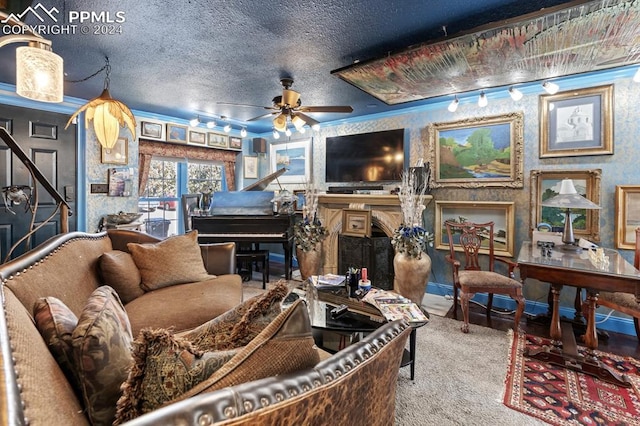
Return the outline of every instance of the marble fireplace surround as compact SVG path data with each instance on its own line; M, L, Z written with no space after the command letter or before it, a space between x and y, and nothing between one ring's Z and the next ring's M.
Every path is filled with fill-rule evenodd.
M318 214L323 224L327 227L329 234L323 243L323 274L329 273L342 274L346 271L338 271L338 237L342 231L342 209L350 209L371 210L372 220L372 226L378 226L387 236L391 237L393 233L400 225L402 221L402 215L398 195L341 194L320 194L318 198ZM425 196L425 206L431 201L432 196Z

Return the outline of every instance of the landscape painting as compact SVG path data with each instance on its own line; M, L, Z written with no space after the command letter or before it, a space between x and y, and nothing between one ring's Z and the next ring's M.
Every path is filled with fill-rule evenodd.
M523 113L512 113L499 116L467 119L448 123L435 123L428 126L428 133L432 162L435 166L434 187L452 186L469 188L493 186L510 187L523 187L522 163L523 139Z
M282 168L287 170L278 179L280 183L303 183L308 181L310 177L310 169L311 161L310 152L311 141L307 140L296 142L289 142L281 144L270 144L271 174Z

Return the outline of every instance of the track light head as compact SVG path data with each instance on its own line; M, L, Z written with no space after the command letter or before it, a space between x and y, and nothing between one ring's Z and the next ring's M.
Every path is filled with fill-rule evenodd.
M195 127L199 125L200 124L200 120L198 115L197 117L190 120L189 122L190 126Z
M240 134L243 138L247 136L247 131L245 127L244 126L241 130Z
M545 81L542 85L542 86L547 93L552 95L557 93L559 90L559 86L553 82Z
M447 108L449 112L455 112L457 109L459 105L459 101L456 95L454 98Z
M484 91L482 91L478 99L478 106L481 107L486 107L488 103L488 100Z
M523 95L521 91L514 87L512 87L509 89L509 93L511 97L514 101L519 101L521 98L522 100Z
M216 125L215 121L211 120L206 123L206 127L210 129L213 129Z

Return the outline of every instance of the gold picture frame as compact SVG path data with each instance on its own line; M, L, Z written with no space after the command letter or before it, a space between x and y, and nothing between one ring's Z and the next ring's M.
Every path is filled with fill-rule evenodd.
M543 95L539 96L540 126L540 158L594 155L613 155L613 84L594 87L561 92L553 95Z
M615 191L615 244L617 249L623 249L634 250L636 242L635 233L635 229L640 226L640 185L617 185Z
M523 172L524 168L523 156L524 146L524 115L521 111L493 116L468 118L451 122L429 124L427 128L430 163L434 169L431 186L435 188L444 187L473 188L486 187L499 187L520 188L524 186ZM487 148L487 141L491 143L490 149ZM475 145L479 148L474 151Z
M116 142L112 149L107 149L102 146L101 153L101 163L106 164L113 164L124 165L128 164L128 139L124 137L119 137Z
M435 249L449 250L449 244L445 224L446 220L453 220L457 222L466 221L480 223L494 222L494 255L510 257L514 257L515 221L515 202L456 201L436 201L435 210ZM488 249L481 249L480 253L488 253ZM462 247L455 247L456 251L462 251Z
M344 235L358 237L371 237L371 210L346 209L342 209L342 234Z
M560 233L564 225L564 213L561 208L549 207L542 207L541 202L558 194L559 186L563 178L572 179L577 191L586 198L596 204L600 205L600 197L601 169L590 169L588 170L534 170L530 171L531 180L530 219L530 233L537 228L538 224L545 223L557 228ZM571 213L578 216L573 222L573 230L576 237L585 238L594 242L600 241L600 210L594 209L581 210L577 209Z
M169 123L166 126L166 141L175 143L186 144L187 142L188 131L188 127L186 126Z

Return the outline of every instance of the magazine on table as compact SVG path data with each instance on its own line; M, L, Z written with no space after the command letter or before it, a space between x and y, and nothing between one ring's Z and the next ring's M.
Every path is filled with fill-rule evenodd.
M420 307L409 299L402 296L397 293L389 291L377 289L371 289L363 298L364 301L373 305L378 308L385 318L389 321L403 319L414 325L427 323L429 320Z
M316 288L335 288L343 286L346 278L344 275L330 274L323 274L325 275L312 276L311 279L313 283Z

